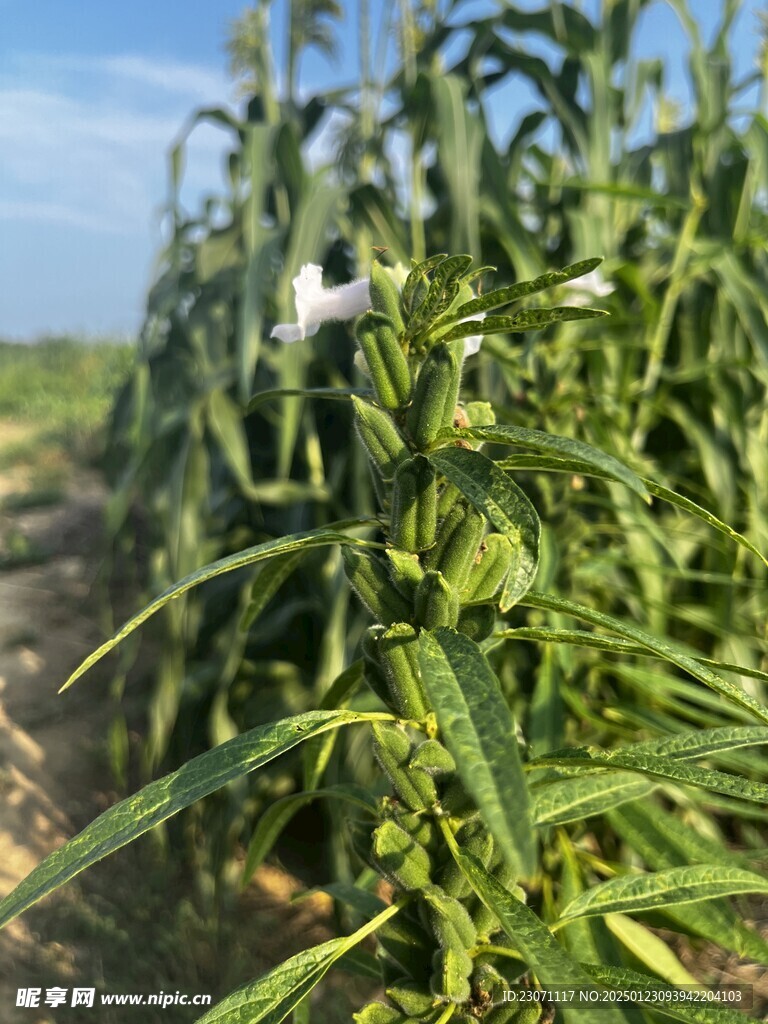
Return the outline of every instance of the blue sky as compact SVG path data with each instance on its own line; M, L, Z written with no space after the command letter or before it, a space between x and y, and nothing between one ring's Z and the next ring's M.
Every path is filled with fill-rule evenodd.
M247 6L243 0L51 0L0 0L0 337L27 339L54 332L133 335L141 321L145 294L161 239L158 213L166 195L166 154L190 113L199 105L237 105L224 47L228 23ZM686 101L685 38L670 7L657 0L643 17L639 43L641 56L661 56L668 62L670 94ZM222 183L222 158L227 140L219 130L204 126L193 132L186 167L184 202L193 211L203 192L216 191ZM340 71L313 54L305 62L302 86L312 92L331 80L340 82L356 62L356 1L341 0L347 16L342 31L343 58ZM751 70L757 45L757 12L762 0L745 0L732 40L741 71ZM721 0L690 0L707 39L721 11ZM283 51L285 3L274 0L273 32L278 64ZM371 0L375 22L392 0ZM459 11L487 10L489 0L473 0ZM521 114L531 100L524 90L518 97ZM541 0L525 0L519 7L541 7ZM581 5L589 12L598 0L587 0Z

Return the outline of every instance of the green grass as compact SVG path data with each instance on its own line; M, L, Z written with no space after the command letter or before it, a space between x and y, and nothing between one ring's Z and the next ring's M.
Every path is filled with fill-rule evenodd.
M104 425L116 391L127 378L134 364L135 352L133 346L108 340L88 343L69 337L44 339L36 344L0 342L0 419L32 425L47 439L58 441L66 447L88 445ZM0 447L3 440L0 427Z

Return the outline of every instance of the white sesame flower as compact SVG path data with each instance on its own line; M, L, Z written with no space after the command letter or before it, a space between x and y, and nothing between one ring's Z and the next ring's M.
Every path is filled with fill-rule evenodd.
M606 297L615 291L615 287L604 280L599 270L595 269L582 277L564 284L563 287L575 293L574 297L571 301L571 305L586 306L591 299Z
M484 335L472 335L464 338L464 359L477 353L481 346ZM485 318L486 312L482 312L475 317L467 318L459 322L465 322L470 319L481 320Z
M298 324L278 324L273 329L270 336L286 343L291 343L314 335L322 322L330 320L347 320L365 312L371 305L368 278L359 279L348 284L332 288L324 288L322 284L322 268L316 265L307 264L302 267L298 276L293 279Z

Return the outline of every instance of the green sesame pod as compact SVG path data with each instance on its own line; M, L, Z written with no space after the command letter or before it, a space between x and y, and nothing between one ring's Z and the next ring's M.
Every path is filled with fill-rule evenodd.
M381 723L377 722L372 725L374 754L380 766L388 777L397 795L407 807L414 811L421 811L435 804L436 794L433 780L421 773L412 772L407 769L411 751L411 743L403 729L393 723Z
M494 846L492 837L482 822L478 821L472 821L462 826L456 834L456 839L463 852L472 853L486 868L492 855ZM455 861L451 859L442 870L438 878L438 884L449 896L459 899L467 897L473 891L470 884Z
M358 1012L354 1014L352 1020L358 1024L407 1024L407 1017L397 1010L380 1002L375 1002L367 1005Z
M495 1008L486 1019L488 1024L537 1024L541 1016L542 1008L539 1002L519 1004L513 1003Z
M407 892L420 891L430 885L431 862L428 853L392 820L385 820L373 833L372 853L374 861L381 873L400 889Z
M432 931L442 948L454 947L458 949L457 940L465 950L473 947L477 939L476 929L469 913L459 900L450 896L439 886L431 885L422 894L427 906Z
M437 853L441 847L441 833L438 825L432 816L410 811L401 811L394 815L396 822L423 847L430 853Z
M480 601L492 599L501 586L509 570L513 555L512 541L506 536L498 533L490 533L483 540L478 553L470 570L467 583L462 593L463 598L468 601Z
M438 519L442 520L448 515L452 507L458 500L463 499L462 493L457 486L447 481L441 487L438 498L437 513Z
M369 288L372 309L376 312L384 314L391 320L398 335L402 336L405 329L401 308L401 293L391 275L379 261L374 260L371 269Z
M406 357L403 352L395 325L389 317L381 313L368 311L358 320L356 331L357 338L366 361L378 403L384 408L395 411L406 406L410 400L412 383Z
M361 649L364 661L364 678L369 687L379 699L388 706L391 706L391 696L388 682L378 659L378 642L381 636L385 631L385 626L375 625L368 628L364 633L361 640Z
M457 625L459 610L459 595L455 588L450 585L439 571L429 570L425 574L414 595L415 618L425 629L434 629L440 627L453 627Z
M378 644L379 660L388 681L392 700L399 715L404 718L418 720L424 718L429 709L422 685L419 661L419 645L416 631L409 623L401 622L392 625L381 636Z
M431 970L431 960L434 948L434 942L431 936L414 921L409 919L402 911L394 917L388 920L376 930L376 937L379 944L384 951L414 978L427 978Z
M452 425L458 397L461 376L460 363L455 354L446 345L438 343L430 351L421 368L417 381L413 400L406 417L406 426L417 449L424 451L434 442L440 430Z
M485 639L493 632L496 621L496 612L494 606L487 605L475 605L462 609L459 614L457 629L478 643Z
M455 762L449 751L437 739L428 739L417 746L408 766L413 769L418 769L425 772L429 775L435 776L455 771Z
M442 521L437 532L435 544L426 554L424 559L425 569L438 569L451 585L460 589L464 587L482 539L486 523L484 516L467 501L457 501Z
M455 817L468 819L477 815L477 810L471 798L467 792L462 782L457 776L448 782L440 800L443 810Z
M396 547L411 553L418 552L431 547L435 540L437 513L436 477L435 470L425 457L418 455L398 466L394 477L391 520L392 540Z
M471 980L473 991L485 993L495 1001L503 999L503 992L508 989L509 983L502 973L489 963L485 962L478 962L476 958L475 965Z
M398 590L408 601L412 601L415 590L424 575L424 571L416 554L409 554L397 548L387 548L385 553L390 562L390 575L393 583Z
M347 578L361 601L376 620L386 625L407 619L412 613L407 603L394 587L384 564L378 557L366 551L344 545L341 549Z
M468 1001L471 996L471 987L469 979L472 969L472 961L465 950L450 948L438 950L433 959L434 969L431 981L432 990L436 997L445 1002L463 1003Z
M419 1018L427 1016L434 1007L434 998L429 991L424 991L423 986L408 978L402 978L386 989L386 995L396 1006L410 1017Z
M392 481L397 466L410 457L410 451L389 414L379 407L356 396L351 396L355 412L355 425L358 435L367 451L372 463L384 481Z

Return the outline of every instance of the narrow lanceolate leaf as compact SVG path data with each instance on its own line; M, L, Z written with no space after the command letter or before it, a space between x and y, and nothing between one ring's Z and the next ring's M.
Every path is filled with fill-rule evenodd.
M372 395L370 388L344 388L321 387L317 388L278 388L259 392L250 399L246 412L251 413L261 405L280 398L291 397L313 398L348 401L353 397L368 397Z
M300 550L275 558L260 569L251 589L251 596L240 623L240 630L247 630L258 618L285 581L293 572L304 556L304 550Z
M452 327L438 340L446 342L474 335L489 335L503 333L518 333L540 329L554 323L596 318L607 315L606 311L587 307L565 306L566 307L534 308L524 310L512 316L490 316L480 320L468 320Z
M189 761L178 770L146 786L138 793L118 803L103 813L74 838L48 856L0 904L0 927L90 866L191 804L266 763L305 740L325 731L361 721L391 720L391 715L374 713L363 714L342 710L338 711L313 711L249 730Z
M633 745L634 752L685 760L697 759L736 749L768 744L768 726L725 726L704 730L697 730Z
M598 450L583 442L553 435L540 431L512 425L498 425L452 429L441 432L441 438L457 437L504 444L511 444L533 449L558 458L574 458L600 472L603 477L621 482L647 501L651 501L647 489L641 478L614 457Z
M647 795L656 787L654 783L629 772L615 771L561 779L531 791L534 824L538 827L562 824L585 819Z
M485 906L494 914L519 953L534 971L541 982L552 985L573 984L582 985L589 984L589 977L582 968L558 942L536 914L512 895L493 877L476 857L461 852L456 842L450 843L452 853L461 870Z
M678 493L647 478L640 478L650 494L694 516L757 556L768 566L768 558L750 540L721 520L710 511ZM518 454L506 458L498 463L501 468L508 469L536 470L572 473L604 479L610 479L600 468L581 459L567 458L557 458L546 455L537 456Z
M465 635L450 629L441 628L432 632L422 631L420 635L420 663L424 688L433 707L444 743L454 759L462 781L483 815L485 821L509 863L523 876L531 875L534 863L534 841L531 827L527 788L518 749L514 722L495 675L477 645Z
M647 993L650 997L645 1004L648 1008L688 1024L745 1024L749 1019L743 1011L706 1001L696 1002L674 997L679 990L661 982L656 978L621 967L609 967L601 965L582 964L584 971L596 982L611 988Z
M468 500L490 521L497 531L508 536L513 543L512 564L501 596L500 609L506 612L526 594L533 582L538 565L540 526L538 515L524 492L487 458L481 453L458 447L439 449L428 456L438 471L459 488Z
M399 911L401 905L393 904L353 934L349 936L334 939L293 956L257 980L242 987L229 995L198 1020L198 1024L279 1024L320 981L333 964Z
M162 607L187 591L216 576L274 557L313 547L337 543L361 547L369 546L366 542L349 537L340 531L347 528L377 524L377 519L357 518L337 522L315 530L290 535L250 547L220 559L193 572L168 588L132 617L106 641L82 662L61 688L60 692L65 690L105 655Z
M563 908L558 924L575 918L597 916L615 912L632 913L721 897L749 893L768 893L768 880L750 871L716 865L698 865L673 868L643 875L623 875L597 885L582 893Z
M578 618L609 630L654 652L664 659L678 666L731 702L745 709L762 721L768 723L768 708L733 683L722 678L690 656L669 640L655 637L627 622L562 598L530 591L522 602L526 605L558 612Z
M585 275L595 269L602 261L602 257L597 257L575 263L566 267L559 271L550 272L540 276L533 280L521 282L486 293L463 304L437 325L442 327L489 310L507 305L536 293Z
M567 644L587 647L611 653L651 657L657 657L654 651L620 638L604 636L593 632L553 628L520 627L497 632L493 635L499 639L517 639ZM768 673L754 668L699 656L694 652L690 652L690 656L701 665L768 682Z
M593 748L575 748L551 753L528 762L531 768L566 767L570 769L608 767L623 769L694 786L743 800L764 804L768 803L768 785L738 777L724 772L692 765L672 758L655 756L641 752L637 753L631 748L604 751Z

